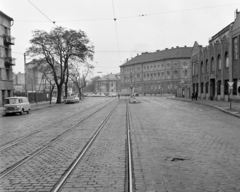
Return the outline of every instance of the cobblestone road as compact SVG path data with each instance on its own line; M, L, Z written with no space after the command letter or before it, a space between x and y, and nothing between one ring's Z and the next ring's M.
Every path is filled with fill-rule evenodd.
M212 108L194 103L189 103L157 97L139 97L140 104L130 104L131 135L132 141L134 176L134 191L140 192L240 192L240 119L228 115ZM37 156L27 161L17 169L5 176L0 178L0 192L6 192L25 191L50 192L56 183L83 148L111 109L120 101L116 98L88 98L82 103L71 105L62 105L32 112L31 115L0 117L0 172L4 171L30 155L45 146L58 135L81 120L84 116L94 111L88 108L99 104L110 103L108 107L104 108L101 113L97 113L68 133L50 145ZM65 192L92 192L125 191L126 133L126 109L124 103L124 98L120 98L121 102L109 121L100 133L87 153L61 190ZM1 148L33 131L40 131L30 139L13 146L6 150L1 150Z
M158 97L144 97L139 99L141 103L131 105L133 147L135 163L136 187L138 191L181 192L200 192L204 191L211 192L227 192L240 191L240 120L236 118L215 110L208 107L195 104L163 99Z

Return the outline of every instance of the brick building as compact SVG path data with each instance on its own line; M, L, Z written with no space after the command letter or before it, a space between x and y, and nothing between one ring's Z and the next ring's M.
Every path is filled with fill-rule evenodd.
M157 50L156 52L148 53L143 53L140 55L138 55L120 66L121 82L121 89L128 89L132 86L136 92L143 94L157 94L170 93L177 94L177 89L182 87L185 94L189 95L190 88L191 84L191 55L192 47L184 47L178 47L169 49L161 50L163 51Z
M238 82L240 79L240 52L239 48L240 44L240 15L237 10L235 20L216 34L210 38L208 46L204 47L200 46L196 41L193 49L191 60L192 70L192 91L197 92L200 97L204 99L219 100L223 100L228 101L229 97L235 100L240 100L238 89ZM234 82L232 90L230 94L228 82Z
M15 94L17 92L25 92L25 73L17 72L19 73L15 74L13 72L13 84Z
M14 45L14 39L11 35L11 27L13 23L13 19L2 12L0 10L0 106L2 106L6 97L14 95L13 94L13 81L12 68L15 64L15 60L12 56L11 49L11 45Z

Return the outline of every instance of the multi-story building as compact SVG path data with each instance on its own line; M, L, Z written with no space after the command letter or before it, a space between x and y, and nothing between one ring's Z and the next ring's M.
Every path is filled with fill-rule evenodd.
M158 50L152 53L143 53L127 61L127 62L120 66L121 82L121 89L130 89L132 86L136 93L137 92L144 94L150 94L177 93L177 89L181 87L185 90L185 94L189 96L189 92L191 83L191 63L190 65L191 57L192 47L184 47L178 47L169 49L161 50L163 51Z
M112 74L112 73L104 76L95 81L95 83L94 88L95 92L100 93L116 93L120 91L120 74Z
M28 92L49 92L51 88L51 83L54 84L53 77L51 77L48 75L46 76L40 68L37 60L32 60L32 61L25 64L26 78L26 88ZM57 87L55 86L53 93L54 97L57 93ZM51 82L50 84L49 80L50 78Z
M195 42L191 59L192 71L192 92L197 92L200 97L204 99L217 100L223 100L228 101L229 97L235 100L240 100L240 88L238 91L238 86L240 86L240 48L239 50L240 42L240 14L237 10L235 20L216 34L210 38L208 46L204 47L200 46L197 42ZM230 91L228 82L233 82L233 88L231 92Z
M24 92L25 94L25 73L17 72L19 73L15 74L13 72L13 84L15 94L17 92Z
M13 81L12 68L15 64L15 60L12 56L11 51L11 45L14 45L14 39L11 35L11 27L13 23L13 19L4 13L0 11L0 105L1 107L4 103L6 97L14 95L13 94Z

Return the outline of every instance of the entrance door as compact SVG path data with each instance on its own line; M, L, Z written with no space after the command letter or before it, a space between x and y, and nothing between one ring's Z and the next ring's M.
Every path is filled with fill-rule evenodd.
M210 79L210 99L213 100L215 96L215 79Z

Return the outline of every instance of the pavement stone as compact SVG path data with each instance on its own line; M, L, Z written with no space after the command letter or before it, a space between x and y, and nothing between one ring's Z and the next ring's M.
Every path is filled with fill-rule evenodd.
M231 106L231 110L230 107L230 102L222 101L217 101L201 99L196 100L192 101L191 98L185 98L170 96L171 97L167 97L167 99L171 99L186 102L191 102L195 103L212 107L230 115L234 116L238 118L240 118L240 103L238 102L232 102Z

